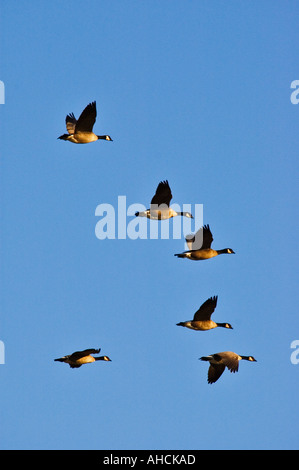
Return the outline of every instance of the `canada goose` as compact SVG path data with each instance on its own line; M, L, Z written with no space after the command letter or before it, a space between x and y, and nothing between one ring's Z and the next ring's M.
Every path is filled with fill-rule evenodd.
M148 209L142 212L136 212L134 216L146 217L150 219L158 220L162 220L169 219L176 216L185 216L189 218L193 218L192 214L188 212L177 212L171 208L169 206L172 196L171 190L167 180L159 183L157 187L156 192L151 201L150 209Z
M197 231L195 235L187 235L186 240L189 250L179 254L174 255L180 258L187 258L193 260L204 260L212 258L218 255L226 253L229 254L235 254L235 252L230 248L219 250L215 250L211 248L213 237L209 227L209 225L205 225Z
M95 101L89 104L88 104L81 114L77 121L73 113L66 116L66 126L68 133L62 135L57 139L66 140L78 144L83 144L92 142L101 139L112 141L111 137L108 135L97 135L92 132L94 124L96 120L97 113L96 108L96 103Z
M224 352L213 354L209 356L198 358L201 360L210 362L210 366L208 372L208 383L212 384L216 382L220 377L224 371L226 367L232 372L237 372L238 370L240 360L245 360L253 362L258 362L251 356L241 356L233 352L228 351Z
M90 363L101 360L107 361L111 361L111 359L107 356L94 357L90 355L99 353L101 349L86 349L86 350L74 352L73 354L62 357L54 360L55 361L63 362L69 364L71 368L77 368L84 364L89 363Z
M217 323L211 320L211 316L216 308L218 296L214 296L205 301L194 315L194 320L177 323L177 326L181 326L196 330L204 331L216 328L217 327L222 327L230 329L233 329L229 323Z

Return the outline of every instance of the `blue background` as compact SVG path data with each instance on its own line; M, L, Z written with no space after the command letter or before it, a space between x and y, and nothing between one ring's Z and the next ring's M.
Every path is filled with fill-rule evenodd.
M0 366L1 449L298 449L298 386L299 366L291 363L291 342L299 339L298 294L298 140L299 106L291 104L291 81L298 79L298 1L185 1L181 0L53 2L1 0L1 79L5 84L5 105L0 106L1 134L1 308L0 339L5 343L5 364ZM168 178L173 194L173 203L204 204L204 223L211 225L216 249L231 247L237 253L198 263L172 256L185 248L183 240L99 240L95 235L97 204L108 203L116 207L118 195L126 195L128 205L139 202L147 206L159 181ZM97 100L98 116L94 129L97 134L110 134L114 142L99 141L85 146L56 140L65 130L65 114L72 112L77 116L92 101ZM207 364L197 360L200 356L227 350L256 357L257 363L241 362L238 375L226 371L215 385L207 385ZM213 317L215 321L232 323L234 329L197 332L177 327L175 323L190 319L202 303L211 295L218 295L218 305ZM53 359L80 349L101 347L113 362L97 363L74 369Z

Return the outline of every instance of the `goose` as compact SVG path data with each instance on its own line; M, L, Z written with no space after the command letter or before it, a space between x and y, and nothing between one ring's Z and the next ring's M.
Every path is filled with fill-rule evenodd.
M94 134L92 130L96 120L97 113L96 106L96 102L94 101L86 106L86 107L82 112L78 120L77 121L73 113L68 114L66 117L66 126L68 133L61 135L58 139L64 140L78 144L83 144L92 142L101 139L109 141L113 141L109 135L101 135L101 136Z
M177 326L187 327L187 328L195 330L206 331L217 327L221 327L229 329L233 329L229 323L217 323L211 320L211 316L215 309L217 304L218 296L214 296L205 301L197 311L194 315L194 320L177 323Z
M222 352L198 358L203 361L209 361L210 365L208 372L208 383L211 384L216 382L220 377L224 371L226 367L232 372L234 373L238 371L239 363L240 360L246 360L252 362L257 362L255 358L251 356L242 356L230 351L225 351L227 352Z
M189 248L189 250L179 254L174 254L179 258L187 258L193 260L204 260L209 259L221 254L236 254L231 248L227 248L219 250L215 250L211 248L213 237L209 225L205 225L198 230L195 235L188 235L185 239Z
M79 351L75 352L70 355L65 356L54 360L55 361L63 362L68 364L72 368L77 368L81 367L81 365L88 363L90 363L101 360L106 361L111 361L111 360L108 356L104 356L94 357L90 355L99 353L101 349L85 349L87 350Z
M167 180L160 182L157 187L155 194L151 200L150 209L140 212L136 212L134 216L141 217L146 217L150 219L158 220L162 220L169 219L176 216L185 216L189 218L193 218L192 214L188 212L177 212L171 208L169 206L172 196L171 190L169 184Z

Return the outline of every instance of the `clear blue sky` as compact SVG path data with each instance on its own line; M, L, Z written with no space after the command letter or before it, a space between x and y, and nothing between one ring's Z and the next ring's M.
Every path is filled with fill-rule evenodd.
M298 449L298 405L299 365L291 364L291 342L299 339L298 290L298 150L299 106L291 104L291 81L299 79L298 52L298 1L155 1L88 1L71 3L11 0L1 2L1 79L5 84L5 104L0 106L1 142L1 300L0 340L5 344L5 364L0 366L1 449ZM117 204L118 195L125 195L128 203L148 204L159 181L169 179L175 203L204 204L204 224L209 224L214 236L213 248L233 248L236 254L198 263L173 256L184 249L184 240L99 240L95 235L95 208L102 203ZM65 114L72 112L77 116L90 101L97 100L98 114L95 133L112 135L113 142L101 141L82 146L56 140L65 130ZM200 356L227 350L256 357L257 363L241 362L238 375L226 371L215 385L207 385L207 364L197 360ZM196 332L175 326L177 322L190 319L202 303L211 295L219 295L214 321L231 323L235 329ZM95 363L74 370L52 359L80 349L101 347L112 363Z

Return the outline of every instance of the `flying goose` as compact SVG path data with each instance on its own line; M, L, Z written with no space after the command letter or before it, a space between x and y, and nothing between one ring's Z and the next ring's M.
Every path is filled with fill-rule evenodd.
M96 102L94 101L86 106L77 121L73 113L68 114L66 117L66 126L68 133L62 135L57 139L66 140L78 144L89 143L101 139L112 141L111 137L108 135L101 135L101 136L94 134L92 130L95 123L97 114L96 107Z
M189 218L193 218L192 214L188 212L177 212L171 208L169 206L172 196L171 190L169 184L167 180L160 182L157 187L156 192L151 201L150 208L144 211L135 213L135 216L146 217L150 219L158 220L162 220L169 219L176 216L185 216Z
M55 361L63 362L69 364L71 368L78 368L82 365L88 363L90 363L101 360L107 361L111 361L111 359L107 356L94 357L90 355L99 353L101 349L85 349L87 350L79 351L75 352L70 355L65 356L54 360Z
M180 258L187 258L193 260L204 260L212 258L218 255L226 253L229 254L235 254L235 252L230 248L219 250L215 250L211 248L213 237L209 227L209 225L205 225L197 231L195 235L187 235L186 240L189 250L179 254L174 255Z
M230 329L233 329L229 323L217 323L211 320L211 316L216 308L218 296L214 296L205 301L194 315L194 320L177 323L177 326L181 326L196 330L204 331L216 328L217 327L222 327Z
M211 384L216 382L220 377L224 371L226 367L232 372L234 373L238 371L239 363L240 360L245 360L253 362L258 362L251 356L241 356L235 353L230 351L213 354L209 356L198 358L203 361L209 361L210 365L208 372L208 383Z

